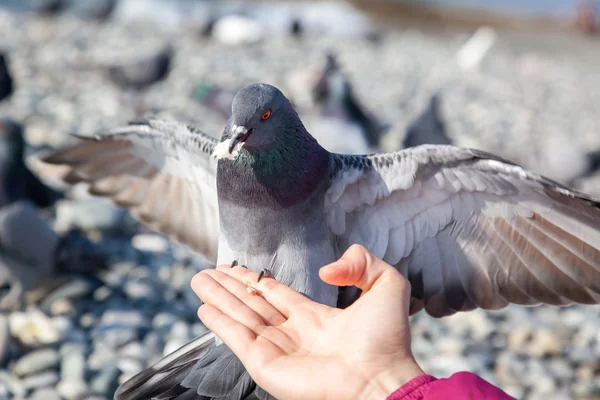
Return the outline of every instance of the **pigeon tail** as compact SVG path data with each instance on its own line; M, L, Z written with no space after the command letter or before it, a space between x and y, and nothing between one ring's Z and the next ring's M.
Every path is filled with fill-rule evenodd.
M218 344L215 335L208 330L206 333L188 343L173 353L167 356L149 368L139 373L121 385L115 394L115 400L140 400L144 399L163 400L184 400L189 399L214 400L273 400L274 398L257 386L245 369L241 362L228 347L223 344Z

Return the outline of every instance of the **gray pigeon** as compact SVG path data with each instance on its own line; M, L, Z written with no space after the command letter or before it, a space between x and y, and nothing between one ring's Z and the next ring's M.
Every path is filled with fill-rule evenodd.
M33 287L52 276L54 269L54 253L60 242L60 237L39 214L37 208L31 203L27 201L18 201L0 209L0 285L3 289L0 295L0 310L12 309L19 303L25 291Z
M427 107L424 111L410 126L404 139L403 144L403 148L414 147L426 144L450 145L452 142L446 132L444 124L440 115L440 94L434 94L431 98Z
M359 125L369 146L374 147L378 146L383 135L389 128L389 126L380 122L360 104L352 88L351 82L340 66L334 53L328 53L326 64L320 77L312 91L314 100L321 108L321 115L325 117L334 117L350 121Z
M111 80L116 84L125 89L141 90L146 88L157 82L166 79L170 71L174 51L171 46L167 46L159 52L147 58L138 60L133 60L121 65L113 65L108 68L108 74Z
M513 303L525 305L585 303L600 303L600 202L576 192L500 158L484 152L448 146L427 145L387 154L365 155L342 155L327 152L307 131L287 98L276 87L256 83L241 90L232 103L232 115L219 142L195 129L176 122L148 120L103 133L48 157L47 162L70 165L72 179L89 182L92 193L111 197L116 203L130 208L136 217L196 250L215 256L218 264L236 262L258 272L267 267L275 279L328 306L346 306L358 297L359 291L327 285L318 278L318 268L337 259L352 243L360 243L395 267L412 282L411 314L423 309L435 318L479 308L495 310ZM265 399L273 398L255 384L232 352L209 331L121 385L115 399Z
M12 119L6 118L0 118L0 207L10 204L16 201L23 200L31 201L39 207L44 208L49 207L62 197L60 193L47 186L38 179L29 169L25 164L24 155L26 144L23 135L23 129L21 125Z
M9 68L6 54L0 52L0 101L1 101L11 96L14 90L14 82Z

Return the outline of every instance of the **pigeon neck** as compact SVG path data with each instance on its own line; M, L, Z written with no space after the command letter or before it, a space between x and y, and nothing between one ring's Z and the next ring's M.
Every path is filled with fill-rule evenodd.
M256 206L287 207L302 201L313 193L327 175L327 171L329 164L329 153L317 143L315 139L307 134L291 137L286 137L285 142L276 144L265 151L251 151L243 149L233 161L226 161L220 162L219 181L219 196L225 200L247 204L254 201Z
M320 151L324 151L313 138L308 135L293 134L291 135L285 135L285 139L281 139L265 150L249 150L242 151L234 161L235 164L251 167L255 174L268 176L279 175L288 177L293 176L295 172L299 172L305 169L303 166L307 163L311 162L313 157L318 157Z

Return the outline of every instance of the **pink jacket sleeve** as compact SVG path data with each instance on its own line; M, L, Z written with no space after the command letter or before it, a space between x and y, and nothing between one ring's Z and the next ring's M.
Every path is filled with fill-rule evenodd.
M474 374L467 372L459 372L448 378L442 379L438 379L430 375L422 375L413 379L390 395L386 400L444 400L448 399L491 400L514 400L514 398L509 396L501 390Z

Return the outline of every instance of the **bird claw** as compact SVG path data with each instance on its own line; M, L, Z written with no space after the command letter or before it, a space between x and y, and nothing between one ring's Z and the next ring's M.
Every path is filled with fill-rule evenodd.
M238 265L238 261L237 260L233 260L231 263L231 268L232 268Z
M274 276L270 270L268 269L262 269L259 274L258 279L257 277L257 282L261 282L259 281L263 278L274 278Z

